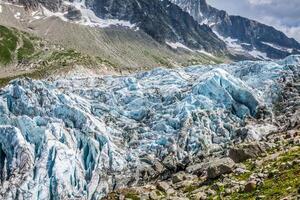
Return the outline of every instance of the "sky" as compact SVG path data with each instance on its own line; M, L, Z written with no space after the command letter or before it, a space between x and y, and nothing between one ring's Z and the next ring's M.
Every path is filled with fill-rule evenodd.
M206 0L209 4L219 9L223 9L232 15L238 15L253 19L266 24L271 25L287 34L289 37L293 37L300 42L300 0Z

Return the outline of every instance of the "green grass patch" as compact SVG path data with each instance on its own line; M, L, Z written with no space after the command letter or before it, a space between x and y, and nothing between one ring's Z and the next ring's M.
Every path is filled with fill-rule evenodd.
M3 26L0 26L0 64L4 64L5 65L9 63L13 60L13 56L15 51L17 47L18 38L14 32L10 29L7 28Z
M137 200L141 200L140 199L139 195L133 192L129 192L125 194L125 199Z
M190 185L184 188L184 193L190 193L194 191L200 187L196 185Z
M296 196L300 188L300 164L295 164L288 167L284 167L284 164L291 162L296 159L300 159L300 148L297 149L290 151L279 156L277 160L264 163L264 167L268 166L270 171L274 170L278 170L278 173L271 177L266 178L263 184L257 187L255 191L249 193L241 192L234 193L228 197L231 199L254 199L258 196L263 196L265 200L281 199L291 195Z
M78 65L82 65L89 66L87 65L96 66L99 64L99 60L97 58L91 57L92 56L82 54L72 49L68 49L70 50L54 51L46 60L46 62L53 64L51 65L68 66L76 64ZM109 63L108 61L105 63Z
M156 55L152 55L152 57L155 61L156 62L165 67L170 67L171 65L169 61L167 59Z
M35 49L33 45L29 39L23 36L22 38L23 42L23 46L22 47L18 49L18 53L17 55L18 61L24 61L26 59L30 58L30 55L31 57L33 53L34 55Z
M234 176L234 178L240 181L244 181L248 180L252 173L250 170L249 172L247 172L237 175Z

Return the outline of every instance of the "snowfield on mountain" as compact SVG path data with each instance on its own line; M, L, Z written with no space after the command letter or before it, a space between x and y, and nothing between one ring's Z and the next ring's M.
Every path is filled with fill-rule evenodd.
M170 69L161 68L126 76L93 76L75 75L59 78L53 81L24 79L15 80L0 91L0 181L2 185L0 189L0 199L24 199L28 200L65 199L100 199L114 189L131 186L152 178L144 174L153 165L163 165L168 168L186 165L195 157L205 152L216 152L227 147L234 139L241 137L247 140L259 139L262 135L279 129L274 119L272 110L286 83L298 77L300 72L300 56L291 56L281 61L246 61L230 64L203 66L192 66L184 68ZM153 173L159 173L158 166ZM257 118L271 120L262 120L258 123Z

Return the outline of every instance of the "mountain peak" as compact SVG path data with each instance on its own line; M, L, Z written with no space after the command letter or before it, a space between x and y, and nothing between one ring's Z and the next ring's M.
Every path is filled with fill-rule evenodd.
M231 16L225 11L217 9L207 4L206 0L172 0L172 2L178 5L192 16L193 16L196 21L201 24L206 24L212 28L213 30L219 37L221 39L227 43L227 47L231 50L233 54L241 54L245 53L257 58L263 58L261 59L269 58L274 59L283 58L289 55L300 53L300 44L295 40L288 37L283 33L274 28L252 20L239 16Z

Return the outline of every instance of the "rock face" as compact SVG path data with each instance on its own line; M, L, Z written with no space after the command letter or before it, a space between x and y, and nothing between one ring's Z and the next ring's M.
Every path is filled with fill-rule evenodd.
M180 6L184 10L191 14L200 24L206 24L212 28L216 32L226 41L229 48L232 46L239 47L239 49L244 49L243 51L247 52L253 55L254 52L260 52L265 53L266 57L273 58L282 58L292 54L300 54L300 44L296 40L289 38L283 33L275 29L274 28L246 18L238 16L230 16L225 11L214 8L207 4L206 0L172 0L172 2ZM263 54L261 54L261 58L264 58Z
M129 0L106 0L102 1L88 0L87 5L94 11L96 15L102 18L116 18L122 20L126 20L138 25L143 30L158 41L163 42L167 41L172 42L180 42L191 48L202 49L212 52L225 50L225 44L212 32L210 28L205 25L199 25L190 15L183 11L176 5L167 0L159 1Z
M256 116L257 110L261 107L271 110L277 97L288 81L293 80L299 72L299 57L294 56L278 62L240 62L229 65L209 66L195 66L177 69L157 69L132 75L116 77L112 76L99 77L70 76L56 79L52 82L23 79L14 81L8 86L0 91L0 145L1 199L100 199L113 189L134 185L149 179L153 171L158 174L164 171L166 167L181 166L201 153L222 151L229 143L239 138L235 131L246 126L254 139L268 133L272 124L247 125L247 118ZM216 166L216 172L224 170ZM150 176L144 176L146 171Z

